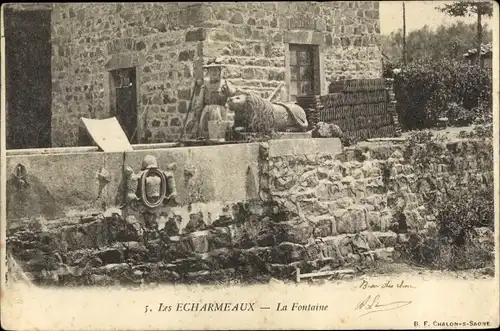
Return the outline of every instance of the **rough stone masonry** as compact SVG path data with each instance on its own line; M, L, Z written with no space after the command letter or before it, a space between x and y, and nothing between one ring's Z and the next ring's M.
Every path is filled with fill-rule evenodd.
M288 52L290 43L317 46L315 65L316 84L321 93L327 93L328 81L355 78L378 78L381 74L381 56L377 46L380 29L378 1L342 1L321 3L299 2L176 3L110 4L54 4L52 12L52 147L77 146L80 117L103 118L114 116L114 100L110 71L123 68L136 68L138 134L141 142L153 143L175 140L181 131L195 79L201 77L203 63L214 57L220 57L227 66L226 78L243 88L255 91L267 97L282 81L287 89L290 79Z
M436 229L436 210L426 202L446 195L450 191L484 186L493 180L492 142L472 139L432 145L416 145L408 149L395 145L346 149L341 153L334 152L331 141L321 152L311 153L311 143L299 151L297 142L287 149L280 145L277 154L270 146L280 140L261 144L259 159L259 176L260 198L220 205L220 212L205 213L185 207L186 213L171 213L153 223L139 218L121 216L119 210L110 210L97 216L78 219L65 218L49 221L33 219L7 231L7 247L29 278L38 284L89 285L158 283L197 283L228 279L249 282L263 276L291 278L297 267L304 273L326 268L334 269L360 265L374 260L390 262L398 258L395 246L408 240L408 234ZM490 230L486 238L492 246L493 236ZM421 163L423 153L428 156L427 163Z

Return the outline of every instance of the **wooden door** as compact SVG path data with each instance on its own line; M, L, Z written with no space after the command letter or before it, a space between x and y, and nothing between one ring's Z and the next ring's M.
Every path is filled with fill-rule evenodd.
M115 109L115 115L122 128L130 142L131 143L137 143L138 139L137 125L138 123L136 81L136 72L135 68L125 68L113 71L112 75L114 83Z

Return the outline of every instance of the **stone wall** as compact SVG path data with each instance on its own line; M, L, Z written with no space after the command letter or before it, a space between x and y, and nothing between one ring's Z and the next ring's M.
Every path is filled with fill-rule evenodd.
M78 145L80 117L103 118L113 116L109 76L109 70L131 67L136 67L137 85L138 134L141 142L161 142L169 140L175 140L180 132L184 114L187 110L195 73L196 62L202 61L200 36L190 28L202 20L201 4L184 3L163 4L59 4L52 9L52 107L53 147Z
M260 197L229 203L214 202L208 212L195 204L176 207L158 218L149 220L124 215L119 209L110 209L103 213L80 218L49 221L34 219L8 231L8 249L32 279L41 284L140 284L146 282L212 282L217 280L249 282L264 277L291 278L297 266L302 273L353 266L376 260L390 262L398 258L394 245L407 239L407 232L424 231L434 226L435 207L429 203L445 196L448 190L481 186L493 179L492 141L468 140L421 145L360 146L343 150L337 139L306 139L292 142L281 140L272 141L260 145L259 175Z
M379 43L380 33L379 1L345 1L340 2L332 2L328 3L332 8L324 8L325 14L325 45L324 49L325 63L324 65L327 81L335 81L347 79L355 79L378 78L382 77L382 72L381 55L378 47Z
M195 79L201 77L203 61L219 56L227 66L226 77L240 87L258 92L267 97L282 82L288 82L287 60L288 43L319 45L319 61L316 65L317 74L322 75L317 89L326 94L328 81L352 78L369 78L381 76L380 54L376 46L379 33L379 14L377 1L358 2L357 1L323 3L291 2L130 4L57 4L52 8L52 147L78 145L80 117L105 118L114 115L109 71L122 68L136 67L137 86L138 134L141 143L172 141L179 137ZM284 99L288 98L285 85Z
M282 82L287 80L287 61L288 44L307 44L320 46L320 61L317 65L317 74L321 75L321 93L327 93L328 82L337 80L363 78L379 78L381 74L381 56L377 46L380 29L378 1L343 1L322 3L300 2L237 3L208 3L204 8L206 20L203 25L207 31L207 38L204 43L204 56L209 57L220 56L228 66L227 78L241 87L259 92L266 97Z
M445 196L448 191L481 186L493 181L493 156L491 143L480 140L461 140L444 144L416 145L409 148L400 144L347 148L339 155L284 155L269 157L269 199L277 203L296 221L309 222L318 226L317 232L326 236L359 233L364 231L381 232L382 237L391 236L390 230L422 230L433 221L436 211L427 203ZM398 224L403 218L405 225Z

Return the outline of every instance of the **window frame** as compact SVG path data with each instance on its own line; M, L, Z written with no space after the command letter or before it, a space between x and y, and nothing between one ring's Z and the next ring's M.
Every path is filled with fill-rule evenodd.
M288 101L296 101L297 96L306 95L318 95L325 92L324 74L323 51L322 43L306 42L293 42L301 39L293 38L286 38L288 39L285 45L285 67L286 65L285 81ZM305 66L299 65L297 70L300 71L300 67L310 67L309 79L301 79L301 77L292 77L292 69L297 66L293 57L297 58L299 51L307 50L310 55L309 64ZM305 94L297 93L300 92L299 87L300 82L310 82L309 93ZM300 72L296 75L300 76Z

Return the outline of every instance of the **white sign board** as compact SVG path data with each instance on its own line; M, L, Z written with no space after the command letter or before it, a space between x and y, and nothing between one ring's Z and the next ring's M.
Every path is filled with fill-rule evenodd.
M119 152L132 151L133 149L129 142L127 137L116 118L115 117L104 119L89 119L81 117L82 120L87 130L97 145L105 152Z

